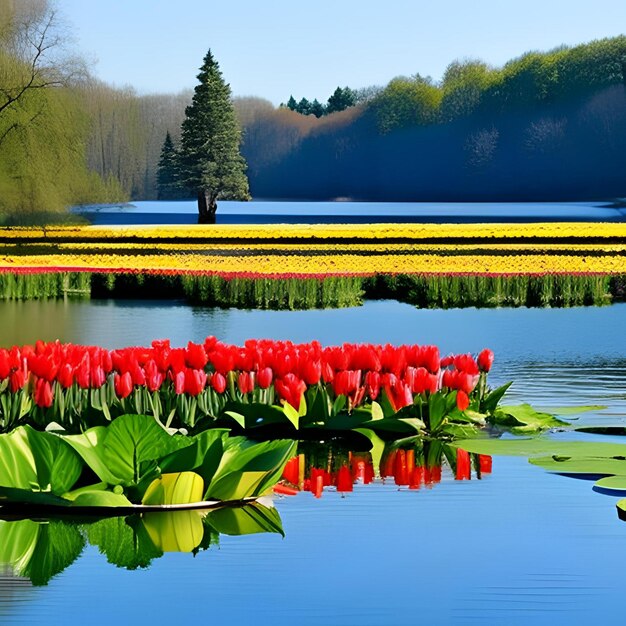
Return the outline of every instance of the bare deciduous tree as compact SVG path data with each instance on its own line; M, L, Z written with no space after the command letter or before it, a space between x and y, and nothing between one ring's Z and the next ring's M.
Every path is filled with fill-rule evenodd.
M29 91L68 85L85 75L85 68L83 62L71 53L67 44L71 40L54 4L47 0L0 0L0 90L0 115L24 98Z

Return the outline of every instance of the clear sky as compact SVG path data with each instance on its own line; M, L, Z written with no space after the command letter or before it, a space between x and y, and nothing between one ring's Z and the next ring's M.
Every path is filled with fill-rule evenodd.
M387 83L393 76L419 73L440 79L448 63L456 58L477 57L497 66L530 49L546 50L562 44L575 44L626 32L626 0L319 0L310 3L299 0L56 0L59 7L73 27L81 51L94 62L93 71L99 78L115 85L132 85L139 93L176 92L195 85L195 75L206 51L210 47L235 95L257 95L279 104L291 95L325 101L338 85L356 88Z

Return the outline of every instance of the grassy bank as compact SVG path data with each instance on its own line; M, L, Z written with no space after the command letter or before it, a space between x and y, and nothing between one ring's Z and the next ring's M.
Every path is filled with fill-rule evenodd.
M111 298L184 299L193 304L224 307L295 310L318 308L335 308L360 305L365 299L394 299L422 308L496 307L563 307L587 305L603 305L626 297L626 276L593 275L481 276L447 275L380 275L365 277L289 278L282 279L260 278L225 278L214 275L174 275L67 272L47 272L28 274L0 273L0 299L14 300L56 298L68 296L90 297L96 299Z

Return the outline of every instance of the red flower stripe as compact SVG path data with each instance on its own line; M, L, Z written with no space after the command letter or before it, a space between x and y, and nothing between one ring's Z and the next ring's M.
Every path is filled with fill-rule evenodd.
M470 354L445 356L442 360L437 346L352 344L324 347L317 341L301 344L285 341L249 339L243 346L229 345L209 336L202 344L190 342L185 348L172 347L169 340L155 341L148 347L129 347L111 351L95 346L84 346L54 342L0 349L0 382L7 380L10 391L16 393L28 386L37 405L43 408L52 407L55 390L76 386L82 389L98 389L110 381L117 397L123 400L139 387L157 393L165 384L176 393L196 397L209 387L219 394L237 392L244 397L258 389L266 390L271 387L281 401L299 409L303 395L309 387L324 385L336 396L346 396L349 409L379 398L383 389L396 411L412 403L416 394L430 394L442 389L457 390L457 405L461 411L469 406L469 397L477 386L481 372L488 372L493 362L493 352L485 349L476 359Z

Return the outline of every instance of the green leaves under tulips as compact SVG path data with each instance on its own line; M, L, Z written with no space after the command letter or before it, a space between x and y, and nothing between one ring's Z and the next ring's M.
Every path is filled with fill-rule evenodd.
M257 497L265 493L280 479L285 463L295 453L296 443L289 440L260 443L253 443L242 437L228 439L226 430L220 429L207 431L193 437L169 434L151 416L127 415L119 418L107 427L97 426L80 435L63 436L37 432L27 425L0 437L0 501L45 506L104 507L109 508L130 507L134 501L152 505L189 504L208 498L223 500L238 500ZM84 485L92 471L102 482ZM82 475L81 488L73 489Z

